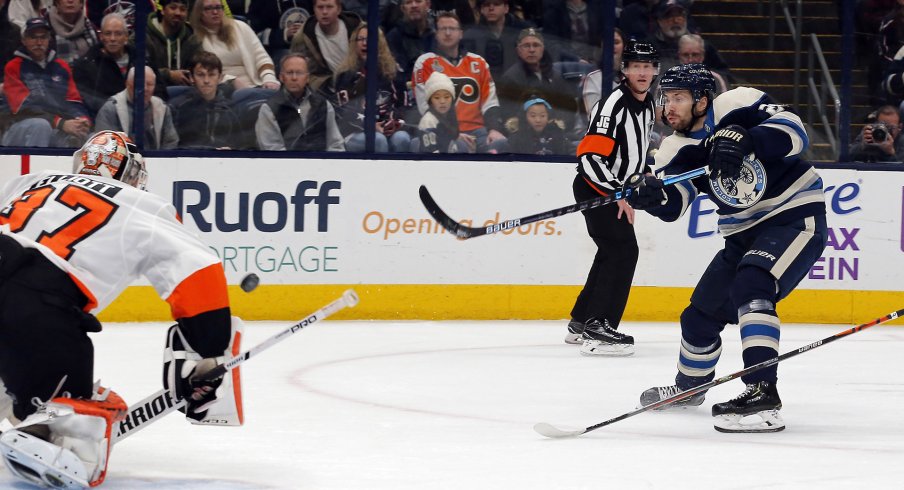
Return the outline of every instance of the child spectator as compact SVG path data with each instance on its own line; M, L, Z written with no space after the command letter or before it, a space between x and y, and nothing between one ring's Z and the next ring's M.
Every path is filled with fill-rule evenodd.
M533 98L523 103L523 113L519 120L519 129L510 138L510 146L514 152L527 154L546 155L562 155L567 153L570 148L564 132L554 121L550 120L550 112L552 108L548 102L541 98Z
M476 153L476 138L472 135L460 132L455 109L455 88L451 79L446 75L440 72L433 72L425 83L425 94L428 104L428 110L422 117L419 124L419 138L412 142L412 151L424 153Z
M365 134L362 124L365 107L367 44L367 25L363 23L353 30L351 38L354 44L349 51L344 63L339 67L335 82L337 115L340 123L340 129L345 139L346 150L352 152L363 152L365 148ZM380 152L409 152L411 136L401 128L403 123L396 113L399 101L404 97L404 81L398 81L399 68L390 51L382 30L378 30L378 73L377 114L375 141L375 151Z

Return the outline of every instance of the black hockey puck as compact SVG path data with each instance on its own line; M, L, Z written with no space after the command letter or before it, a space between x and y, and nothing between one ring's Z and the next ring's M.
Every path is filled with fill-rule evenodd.
M251 292L258 286L259 282L259 278L255 273L250 273L243 278L240 284L241 289L247 293Z

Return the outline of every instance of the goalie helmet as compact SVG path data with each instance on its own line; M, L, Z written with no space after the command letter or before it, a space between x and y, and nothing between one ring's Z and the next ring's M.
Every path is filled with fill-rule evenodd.
M662 98L662 92L672 90L687 90L691 92L695 104L705 95L712 102L716 87L715 79L709 69L703 63L690 63L692 64L677 65L670 68L662 75L659 86L660 90L660 105L664 105Z
M645 42L641 42L631 39L627 44L622 52L621 65L621 70L625 70L629 62L651 63L656 68L660 67L659 54L655 47L651 43Z
M137 148L125 133L106 130L97 133L90 137L81 149L76 151L73 157L74 162L73 173L106 177L121 181L141 190L146 190L147 178L146 168L142 155L137 152Z

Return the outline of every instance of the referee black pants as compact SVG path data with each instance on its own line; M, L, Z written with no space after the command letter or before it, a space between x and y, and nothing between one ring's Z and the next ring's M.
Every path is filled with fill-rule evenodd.
M579 295L571 312L571 319L583 322L593 317L604 318L608 320L613 328L617 328L622 318L629 294L638 258L638 247L633 225L629 223L626 216L618 217L618 206L613 203L582 211L588 232L598 248L592 263L583 289ZM578 174L573 183L573 192L577 202L599 197L598 193Z

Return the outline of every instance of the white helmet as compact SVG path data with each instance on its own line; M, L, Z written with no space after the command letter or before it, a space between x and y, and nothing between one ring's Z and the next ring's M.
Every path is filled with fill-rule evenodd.
M147 178L146 166L141 154L137 152L137 148L125 133L107 130L95 134L88 139L84 146L75 152L73 156L74 164L72 173L109 177L123 182L141 190L146 190Z

